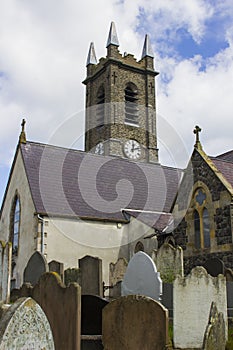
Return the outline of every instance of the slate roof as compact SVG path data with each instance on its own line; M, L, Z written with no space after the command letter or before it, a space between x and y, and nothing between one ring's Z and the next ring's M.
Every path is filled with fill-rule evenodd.
M157 230L161 232L164 231L171 232L174 227L173 226L173 217L171 213L150 212L141 211L127 210L127 209L123 212L127 214L127 215L132 216L140 221Z
M215 158L222 160L228 161L232 163L233 163L233 150L231 150L227 152L219 155L216 157Z
M30 188L37 213L61 216L71 216L91 219L119 221L126 221L121 209L129 208L139 210L163 212L169 212L173 204L181 178L182 170L163 166L156 164L150 164L138 163L115 157L106 157L80 151L26 141L26 144L20 144L21 151Z
M233 162L225 160L225 157L223 157L223 158L219 156L217 157L210 157L215 166L222 174L225 178L231 185L233 188ZM230 157L226 157L226 158L230 159Z

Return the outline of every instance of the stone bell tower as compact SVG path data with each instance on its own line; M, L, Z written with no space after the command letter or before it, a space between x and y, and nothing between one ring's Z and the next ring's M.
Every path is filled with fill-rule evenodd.
M95 51L93 42L91 43L87 60L87 74L86 78L83 82L86 86L86 109L85 152L91 151L100 154L128 158L131 160L145 162L158 162L158 155L156 131L155 77L158 73L154 69L154 57L148 35L146 35L142 53L141 60L137 61L132 54L121 55L118 48L119 43L114 22L112 21L107 42L107 54L106 58L102 58L97 62Z

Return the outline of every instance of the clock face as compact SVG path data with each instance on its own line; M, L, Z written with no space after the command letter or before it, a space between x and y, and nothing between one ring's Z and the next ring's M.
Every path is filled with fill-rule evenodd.
M103 142L99 142L101 143L98 143L95 149L95 153L101 155L105 154L104 153L104 146Z
M139 143L135 140L129 140L125 142L124 147L124 152L127 157L131 159L136 159L134 160L140 159L140 158L142 154L142 149Z

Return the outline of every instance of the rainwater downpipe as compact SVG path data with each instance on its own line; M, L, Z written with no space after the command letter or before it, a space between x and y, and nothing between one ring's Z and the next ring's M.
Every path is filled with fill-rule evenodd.
M41 254L44 254L44 218L42 217L38 214L37 216L38 218L41 222Z

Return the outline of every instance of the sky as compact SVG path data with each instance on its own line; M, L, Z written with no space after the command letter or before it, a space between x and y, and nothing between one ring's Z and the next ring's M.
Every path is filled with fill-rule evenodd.
M115 22L120 45L119 49L122 54L126 52L131 53L140 61L145 34L149 35L154 52L155 69L160 73L156 79L157 129L161 163L174 166L185 167L192 152L195 141L193 131L195 124L203 128L200 137L204 149L208 155L217 155L233 149L232 125L233 103L233 2L229 0L139 0L100 0L95 2L91 0L42 0L38 1L24 0L2 0L0 16L0 202L3 195L20 133L22 117L26 119L26 134L28 140L83 149L85 88L82 82L85 78L86 70L86 60L90 42L94 42L97 58L106 56L106 43L111 21Z

